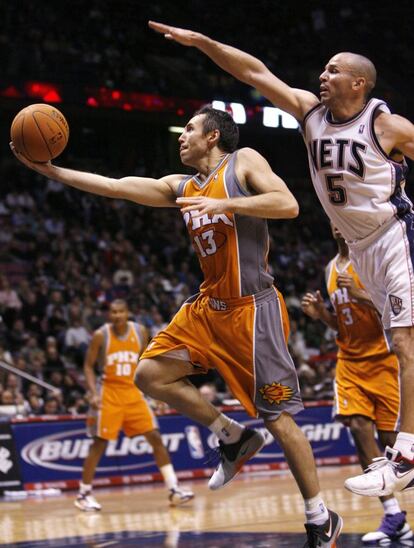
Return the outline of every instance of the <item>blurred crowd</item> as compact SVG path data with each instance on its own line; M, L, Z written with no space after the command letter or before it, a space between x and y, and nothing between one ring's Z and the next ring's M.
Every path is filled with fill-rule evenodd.
M57 3L50 0L43 0L41 10L36 2L5 2L1 4L0 55L3 80L9 81L37 79L68 84L75 90L80 85L106 86L140 91L199 98L217 97L261 101L261 97L219 70L205 57L192 49L169 44L147 28L147 21L151 19L191 28L211 35L217 39L245 49L258 56L281 77L297 87L317 90L320 70L334 52L352 49L373 59L379 70L379 88L395 104L404 92L410 94L414 68L412 48L407 47L411 37L411 22L414 6L409 0L400 1L398 24L389 15L389 7L367 2L313 0L307 4L274 0L227 2L225 10L220 0L183 2L185 0L146 2L142 0L89 0L64 0Z
M3 180L0 196L0 360L59 389L60 394L41 389L32 382L0 369L0 405L15 405L23 413L84 413L86 406L82 367L84 356L92 333L107 320L108 304L115 298L127 298L133 318L145 325L152 337L164 327L185 299L197 292L201 277L197 259L189 241L181 216L177 210L146 208L125 202L105 199L76 191L26 170L11 159L2 163ZM322 327L309 321L300 311L300 297L306 291L323 287L323 268L334 250L329 238L329 229L322 222L312 194L297 182L295 192L302 206L302 215L295 221L271 223L270 267L280 290L284 293L291 317L291 351L303 382L304 398L330 397L332 368L333 337ZM204 385L205 396L217 403L230 397L224 384L214 371L193 379L197 386ZM319 358L321 353L328 356L327 360Z

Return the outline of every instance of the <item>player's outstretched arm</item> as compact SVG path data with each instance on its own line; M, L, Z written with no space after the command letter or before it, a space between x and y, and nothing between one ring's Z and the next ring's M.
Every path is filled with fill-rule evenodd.
M261 94L278 107L294 116L300 123L308 111L319 102L315 95L307 91L292 88L273 74L260 60L249 54L231 46L216 41L200 33L167 25L149 20L149 26L155 31L164 35L167 39L175 41L183 45L195 47L212 59L216 64L239 80L257 89Z
M159 207L176 207L175 200L179 182L185 175L172 175L157 179L131 176L118 179L102 176L97 174L69 169L56 166L49 162L45 163L36 163L29 160L15 149L11 143L11 148L17 159L29 168L49 178L80 190L111 198L126 199L144 205Z

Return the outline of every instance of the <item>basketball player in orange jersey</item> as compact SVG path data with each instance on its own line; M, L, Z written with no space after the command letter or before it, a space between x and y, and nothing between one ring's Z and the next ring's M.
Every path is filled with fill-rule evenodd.
M110 305L110 322L95 331L85 358L84 371L89 392L90 410L87 421L88 433L94 439L84 463L79 492L74 505L84 511L100 511L101 506L92 495L92 482L98 463L104 452L109 440L116 440L121 429L130 437L143 435L152 448L155 460L169 491L169 500L172 505L179 505L191 500L194 496L192 492L179 488L176 476L167 451L163 444L156 419L143 395L134 385L134 376L139 357L148 343L148 336L144 327L132 321L128 321L129 313L127 303L121 299L116 299ZM97 384L94 368L98 364L101 376Z
M258 431L246 428L221 413L199 393L186 377L216 367L232 392L251 416L263 418L266 427L281 445L305 501L307 546L334 547L342 526L342 519L334 512L327 509L322 499L313 456L309 442L292 416L303 409L295 367L287 349L288 317L282 296L275 287L267 266L269 239L266 219L294 218L298 213L298 204L282 180L275 174L262 156L250 148L237 149L239 129L229 114L207 106L198 111L187 123L179 140L181 162L197 171L195 175L169 175L158 180L141 177L128 177L118 180L57 167L50 164L34 164L15 151L16 156L27 166L48 177L79 189L114 198L128 199L144 205L179 207L205 276L199 294L186 301L168 326L153 339L141 357L136 376L136 384L144 393L162 401L210 429L218 437L221 461L209 482L210 489L219 489L233 479L244 463L261 449L265 442L264 436Z
M349 248L338 230L332 226L332 232L338 247L338 254L331 260L326 269L326 279L327 289L334 311L328 310L319 291L306 294L302 300L302 310L314 320L320 320L337 332L338 356L335 375L335 418L350 428L361 466L365 469L373 459L381 456L375 437L375 427L382 446L390 445L394 443L398 427L399 409L399 369L397 357L390 350L379 316L352 265L349 258ZM376 545L411 539L413 534L394 494L381 497L385 515L378 530L364 535L362 539L364 543Z
M338 53L330 59L320 75L320 99L309 91L293 88L278 78L258 59L240 50L213 40L200 33L155 22L148 22L152 29L183 45L196 47L222 68L238 79L254 87L273 104L294 116L302 127L302 134L307 148L311 177L316 193L329 218L342 233L350 248L350 258L381 316L385 329L391 329L392 344L399 361L401 378L401 428L393 448L387 447L383 458L372 463L366 473L346 480L345 487L355 493L368 496L379 496L414 488L414 342L414 213L412 205L404 191L406 167L404 155L414 160L414 125L403 117L391 114L386 104L382 100L368 97L376 84L376 69L372 62L364 56L348 52Z

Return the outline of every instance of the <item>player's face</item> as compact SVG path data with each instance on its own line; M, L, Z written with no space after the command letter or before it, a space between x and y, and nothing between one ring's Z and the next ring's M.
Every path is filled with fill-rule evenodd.
M206 115L202 114L193 117L187 124L178 140L180 147L180 157L183 164L193 167L197 167L199 162L204 158L205 158L209 150L208 141L208 134L204 134L203 129L203 119Z
M328 106L338 100L349 99L352 95L353 86L352 85L355 80L355 76L352 71L350 66L347 62L346 54L337 54L329 61L319 78L320 82L320 101Z
M126 306L122 304L111 304L109 314L109 318L111 323L118 326L126 324L128 320L128 316L129 312Z

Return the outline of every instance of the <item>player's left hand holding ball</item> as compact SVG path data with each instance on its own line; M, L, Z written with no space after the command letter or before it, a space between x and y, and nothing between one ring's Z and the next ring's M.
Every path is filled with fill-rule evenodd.
M18 152L12 142L10 142L9 145L13 153L18 160L29 168L42 174L46 175L52 165L50 161L42 163L37 162L33 162L26 158L22 153Z

